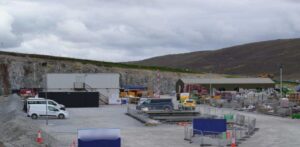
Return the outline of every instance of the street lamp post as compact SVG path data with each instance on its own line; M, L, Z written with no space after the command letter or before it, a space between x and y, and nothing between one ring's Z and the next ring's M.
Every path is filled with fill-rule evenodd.
M212 97L212 72L210 72L209 76L210 74L210 97Z
M47 88L45 93L46 103L46 125L48 125L48 105L47 92Z
M46 125L48 125L48 104L47 93L47 89L46 87L45 93L46 107Z
M280 68L280 94L282 99L283 95L283 84L282 82L283 78L283 74L282 76L283 72L283 66L281 63Z
M48 105L47 92L47 85L45 85L45 92L46 106L46 125L48 125ZM47 65L46 63L45 72L45 82L47 82Z

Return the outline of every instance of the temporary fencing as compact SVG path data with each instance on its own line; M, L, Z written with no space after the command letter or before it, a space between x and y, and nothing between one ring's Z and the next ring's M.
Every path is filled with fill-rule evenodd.
M224 134L219 132L207 131L203 131L194 129L190 126L186 126L185 129L185 140L190 142L191 143L199 143L201 147L202 146L223 146L227 145L227 143L226 136L224 139ZM198 133L195 133L196 132ZM208 134L210 135L207 135Z
M46 143L45 146L46 147L77 147L78 143L77 142L77 132L48 132L52 135L51 136L55 138L57 140L48 141L47 145ZM46 141L48 137L49 138L48 136L46 139L45 137L45 141Z
M184 133L184 139L190 142L191 143L198 143L202 146L208 145L213 146L236 146L244 141L252 135L256 130L256 119L251 117L248 117L244 115L240 114L236 114L231 111L226 111L214 108L208 107L206 108L202 108L203 115L207 118L211 118L226 119L227 123L227 131L222 133L216 132L212 132L216 134L212 135L207 135L207 133L213 133L211 132L205 132L198 130L194 130L196 129L192 127L192 125L185 126ZM193 132L197 131L198 133L196 134Z

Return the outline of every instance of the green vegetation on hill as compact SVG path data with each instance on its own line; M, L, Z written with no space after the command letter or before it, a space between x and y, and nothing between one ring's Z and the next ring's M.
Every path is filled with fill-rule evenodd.
M275 40L252 43L230 47L217 50L207 51L198 51L189 53L177 54L163 56L146 59L141 61L131 62L131 64L142 65L158 66L175 68L188 69L195 71L208 72L233 75L254 76L260 75L264 73L274 75L275 79L279 79L279 69L280 65L284 65L284 78L288 80L300 80L300 66L299 62L300 56L300 38L297 39L291 39Z
M75 62L79 62L83 64L90 64L98 66L111 67L127 68L134 69L154 70L156 70L168 72L172 72L189 73L201 73L189 70L188 71L186 70L176 68L164 67L153 66L137 65L121 63L109 62L102 61L88 60L84 59L80 59L65 57L50 56L46 55L30 54L18 53L12 52L8 52L0 51L0 55L7 55L19 57L25 57L43 59L49 60L66 61Z

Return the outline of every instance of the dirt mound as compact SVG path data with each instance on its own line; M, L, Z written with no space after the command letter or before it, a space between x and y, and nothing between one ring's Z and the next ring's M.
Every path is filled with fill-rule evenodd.
M37 136L37 131L40 130L39 126L32 124L23 111L22 113L22 104L23 106L21 99L16 95L12 95L12 96L0 98L0 121L4 123L0 123L0 141L5 147L41 147L41 145L35 143L35 140ZM47 134L43 133L42 136L47 136L47 137L46 141L44 138L45 143L44 146L48 145L49 146L54 146L57 141ZM0 147L1 147L1 143L0 143Z

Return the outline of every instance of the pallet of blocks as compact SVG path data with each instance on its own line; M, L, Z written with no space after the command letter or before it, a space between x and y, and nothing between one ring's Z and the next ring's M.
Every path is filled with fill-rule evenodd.
M298 92L296 93L294 93L290 94L288 98L290 102L293 102L298 104L299 106L300 104L300 93Z

